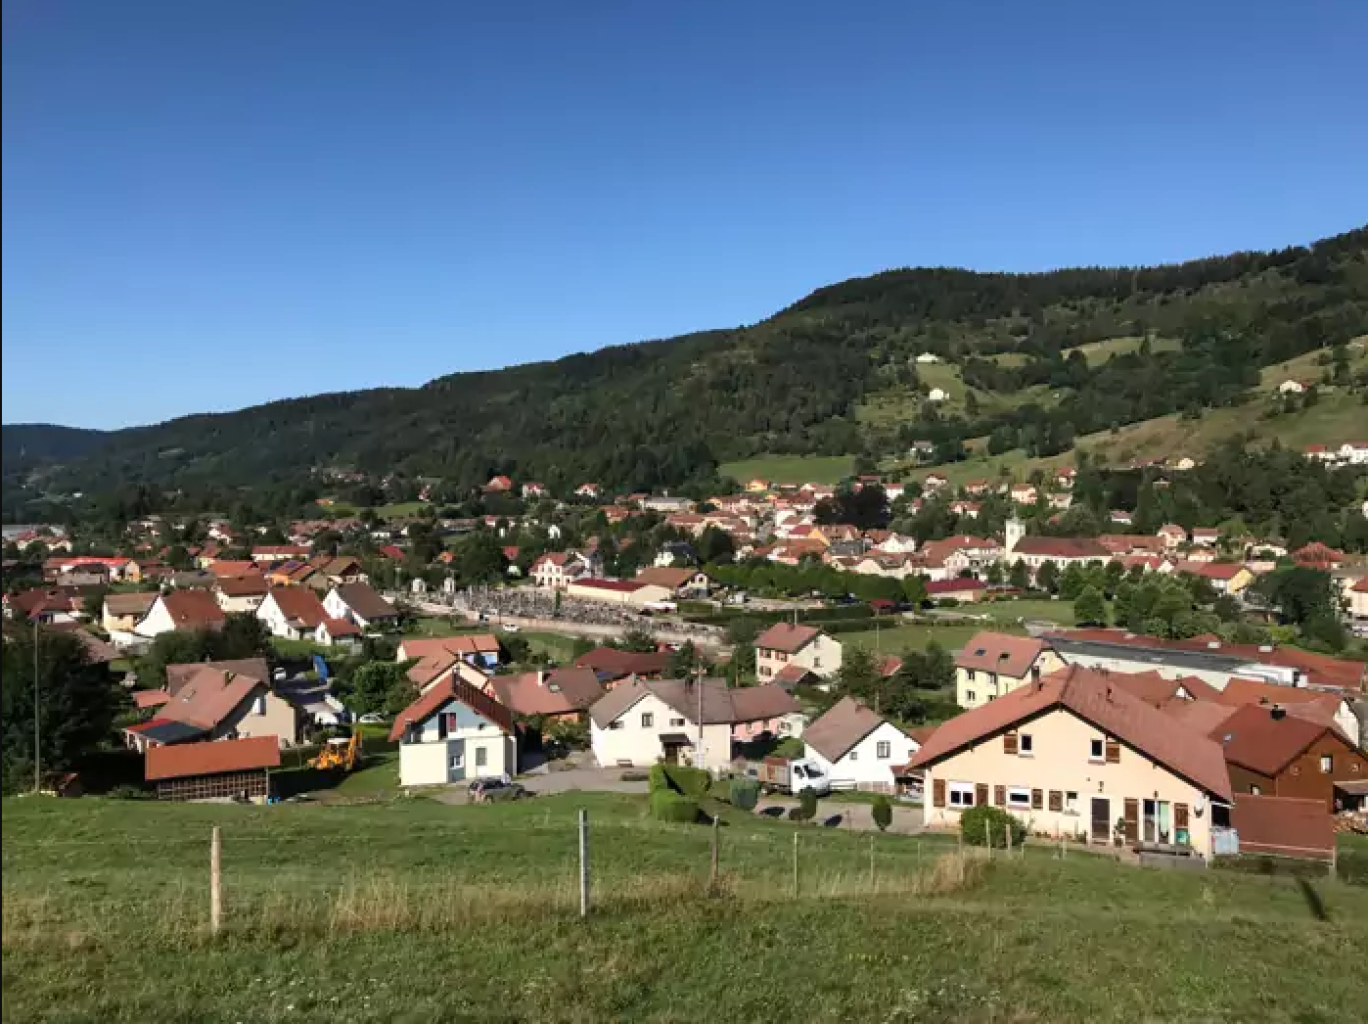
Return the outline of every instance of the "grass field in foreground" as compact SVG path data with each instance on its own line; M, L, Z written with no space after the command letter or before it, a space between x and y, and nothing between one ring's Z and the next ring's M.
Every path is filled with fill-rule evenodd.
M718 471L721 476L734 478L743 486L751 480L757 478L771 483L798 484L809 483L834 484L852 475L854 471L854 456L804 456L770 455L721 464Z
M69 801L7 801L3 810L4 1019L19 1021L106 1022L275 1021L665 1021L686 1020L1120 1022L1159 1020L1336 1022L1351 1019L1367 994L1359 965L1368 942L1368 890L1326 881L1309 886L1232 874L1143 871L1077 852L1061 862L1042 849L1012 861L970 862L963 876L932 864L955 866L953 845L875 835L876 896L867 882L871 837L800 826L801 897L789 896L793 826L745 821L721 829L723 891L705 895L709 829L651 823L641 798L571 794L514 805L456 808L416 799L381 806L248 808ZM575 809L590 808L595 910L588 923L574 917ZM226 933L215 942L206 938L208 831L222 825Z

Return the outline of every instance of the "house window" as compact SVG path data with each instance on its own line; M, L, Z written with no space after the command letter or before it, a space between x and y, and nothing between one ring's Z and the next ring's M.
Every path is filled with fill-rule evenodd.
M485 767L487 764L487 749L481 746L476 748L476 754L475 761L476 767Z
M621 719L611 722L607 729L611 730L620 730L624 728L624 724Z
M850 750L848 757L849 761L853 762L858 760L858 750Z
M1073 791L1066 791L1064 801L1064 812L1068 814L1078 814L1078 793Z
M253 713L257 715L266 715L266 697L263 695L255 698L253 704Z
M1021 734L1019 737L1019 755L1025 757L1029 757L1033 756L1033 737L1029 734Z
M973 783L957 782L950 782L948 788L949 806L965 808L974 806L974 787Z
M876 746L876 755L878 759L888 759L891 755L891 743L888 741L879 741Z
M681 717L672 717L669 721L670 726L675 727L681 727L685 725L685 719Z
M966 691L965 696L965 700L966 704L970 704L975 703L977 699L975 691Z
M1331 773L1333 769L1333 759L1331 755L1321 755L1319 761L1320 771L1325 774Z
M1009 787L1007 797L1008 806L1029 809L1031 805L1031 789L1022 787Z
M967 681L976 681L976 670L972 669L968 669L966 675L967 673Z
M1090 749L1089 760L1097 762L1102 762L1104 758L1104 741L1100 739L1092 739L1090 742Z
M464 768L464 760L463 753L458 752L453 755L451 759L451 766L452 770L460 770Z
M641 728L652 728L654 723L654 717L653 713L641 713Z
M1256 784L1251 784L1250 789L1251 796L1252 795L1258 796L1263 794L1260 786Z

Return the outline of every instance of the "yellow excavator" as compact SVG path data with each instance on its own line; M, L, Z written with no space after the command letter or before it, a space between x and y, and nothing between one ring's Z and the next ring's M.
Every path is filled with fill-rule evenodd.
M352 772L361 762L362 749L361 731L358 725L353 727L350 739L339 737L328 740L316 756L308 762L309 767L322 770L340 770L344 772Z

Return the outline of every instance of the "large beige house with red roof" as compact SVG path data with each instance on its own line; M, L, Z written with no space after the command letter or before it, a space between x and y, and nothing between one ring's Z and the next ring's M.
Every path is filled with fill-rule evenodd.
M787 668L795 666L806 670L819 677L828 677L839 671L842 663L842 646L838 641L813 626L778 622L760 634L755 641L757 676L761 683L770 682Z
M1233 800L1230 778L1220 744L1191 729L1114 684L1107 673L1070 666L961 715L938 727L901 773L922 772L927 795L926 824L933 828L957 828L962 811L980 804L996 805L1019 817L1031 831L1097 844L1187 852L1205 859L1212 855L1212 819Z

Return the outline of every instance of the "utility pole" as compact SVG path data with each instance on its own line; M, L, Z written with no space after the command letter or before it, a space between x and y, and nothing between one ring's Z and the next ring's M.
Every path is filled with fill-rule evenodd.
M34 678L33 682L34 702L34 792L36 796L41 790L40 718L39 646L40 641L39 622L35 617L34 622Z

